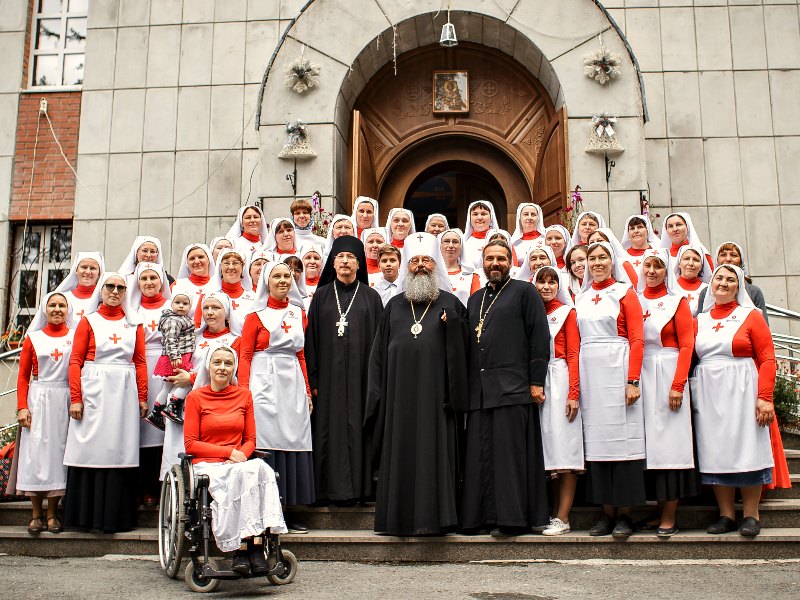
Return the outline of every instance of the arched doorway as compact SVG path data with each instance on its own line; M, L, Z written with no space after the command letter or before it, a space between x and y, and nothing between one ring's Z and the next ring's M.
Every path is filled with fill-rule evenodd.
M360 194L378 198L382 214L395 207L406 206L414 212L419 228L431 212L443 212L453 217L452 223L464 228L466 208L470 201L484 199L493 202L502 228L513 229L516 207L523 202L537 201L542 204L547 222L555 222L566 198L567 170L564 110L556 111L551 98L539 81L508 55L482 45L466 43L454 49L429 46L397 56L397 75L391 63L369 81L355 103L349 142L350 202ZM462 71L468 74L469 111L462 113L439 114L433 111L433 72L442 70Z

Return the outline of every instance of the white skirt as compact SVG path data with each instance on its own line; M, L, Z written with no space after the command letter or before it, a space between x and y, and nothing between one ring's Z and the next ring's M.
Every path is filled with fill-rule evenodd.
M177 424L170 420L165 418L165 427L160 474L159 479L163 481L168 471L175 465L180 463L179 454L185 452L184 435L184 429L182 424Z
M41 382L34 380L30 385L28 396L28 407L31 414L31 428L21 428L18 455L16 489L21 492L42 492L66 489L67 467L63 465L69 422L69 411L70 397L68 383Z
M580 409L575 419L571 423L566 416L566 409L569 390L569 371L565 359L553 359L549 362L545 390L546 401L539 405L545 468L549 471L562 470L584 470L583 432L582 418Z
M165 383L163 379L153 376L153 371L161 354L161 348L146 348L146 354L148 378L148 394L147 398L148 410L152 410L155 401L162 387ZM140 422L140 447L142 448L163 446L164 441L164 432L160 431L142 419Z
M248 537L260 535L268 528L273 533L286 533L287 531L281 507L279 493L274 471L263 460L255 459L240 463L217 463L201 462L194 465L195 475L206 474L210 478L209 492L213 498L212 505L212 529L218 548L225 553L240 548L241 540Z

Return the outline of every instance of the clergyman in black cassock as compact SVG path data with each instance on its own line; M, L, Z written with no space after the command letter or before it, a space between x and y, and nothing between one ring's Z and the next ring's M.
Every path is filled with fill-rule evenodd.
M509 279L511 252L506 242L491 242L483 251L484 267L489 283L470 297L468 304L471 347L462 521L463 530L491 529L493 535L510 535L529 532L531 527L546 525L549 517L542 444L537 402L545 401L543 389L549 357L549 332L544 305L534 287L527 282Z
M343 236L334 240L324 269L309 309L305 351L309 382L314 398L312 437L314 458L316 495L318 499L336 502L352 502L373 495L373 471L368 450L370 441L364 437L362 428L366 398L369 355L383 308L380 295L369 287L363 244L354 236ZM355 261L348 260L349 265L333 269L339 253L355 256Z
M374 530L378 532L401 536L442 534L457 529L459 524L458 504L460 499L459 452L458 447L466 400L468 334L466 309L456 296L441 288L449 289L444 261L440 259L437 238L423 232L407 237L403 250L404 262L409 270L400 286L405 290L387 302L373 347L370 362L369 387L365 429L372 432L378 475ZM428 278L426 289L416 295L409 279Z

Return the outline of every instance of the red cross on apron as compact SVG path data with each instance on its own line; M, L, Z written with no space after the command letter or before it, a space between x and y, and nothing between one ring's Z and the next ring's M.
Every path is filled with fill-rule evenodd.
M151 332L154 332L156 329L158 325L157 324L153 319L149 325L147 325L151 330Z
M719 322L712 328L715 332L719 332L720 329L725 327L724 326L721 322Z
M644 314L643 315L643 320L647 320L647 318L651 316L651 314L648 309L648 311Z
M292 326L287 324L284 320L281 325L281 327L288 335L288 333Z
M601 298L598 293L595 297L590 300L596 305L603 299Z
M115 344L116 344L123 338L118 337L115 332L113 335L108 338L110 340Z
M53 359L56 362L60 361L59 360L63 355L64 354L60 352L58 348L56 348L50 355Z

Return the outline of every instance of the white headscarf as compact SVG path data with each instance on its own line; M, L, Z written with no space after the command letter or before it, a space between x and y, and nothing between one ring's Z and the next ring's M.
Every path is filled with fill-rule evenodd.
M562 236L565 242L565 246L562 257L565 261L566 255L572 247L573 245L570 233L563 225L559 224L555 224L545 228L544 236L546 237L551 231L555 231L559 232Z
M540 272L551 271L554 275L559 283L558 291L556 297L559 302L567 306L574 307L574 303L569 292L569 286L563 284L565 283L563 275L557 267L551 266L545 266L539 268L533 275L532 282L535 287L536 278L537 278Z
M251 305L251 312L256 313L267 308L268 302L270 297L268 280L275 268L281 265L287 268L291 273L291 269L285 264L281 262L277 262L270 265L266 265L262 270L257 287L256 298ZM304 309L303 297L297 284L292 274L291 280L291 284L288 296L289 303Z
M611 256L612 264L611 276L619 283L624 283L631 285L628 275L622 265L622 261L616 254L612 246L609 242L601 241L603 242L595 242L588 245L587 254L587 260L581 292L588 290L594 282L590 272L591 271L588 260L588 256L595 247L600 246L606 249Z
M529 258L531 253L535 251L542 251L546 253L550 261L550 265L558 271L559 270L553 250L548 246L544 245L542 246L534 246L528 249L525 255L521 266L515 278L522 281L531 282L534 273L531 271Z
M149 242L156 245L158 254L156 263L163 265L163 257L161 241L158 238L151 236L136 236L129 253L121 265L117 272L126 276L133 274L138 262L136 256L139 248L145 243Z
M278 253L276 234L276 231L280 224L287 221L295 232L295 246L297 245L296 230L293 221L290 217L280 217L272 220L269 226L269 232L267 237L263 244L264 249L270 250Z
M676 281L680 274L680 262L682 257L685 252L691 250L700 255L701 263L701 268L697 278L704 283L710 283L712 275L710 266L709 266L705 256L705 248L701 245L688 244L680 247L676 258L672 263L673 270L672 275ZM669 249L665 249L669 254Z
M181 279L188 278L190 274L187 259L188 259L188 255L193 249L198 248L204 251L207 256L209 263L208 269L209 275L213 278L216 267L212 252L206 244L202 243L194 243L185 247L183 252L179 270L176 279Z
M606 227L596 229L608 238L608 242L611 246L615 253L617 258L621 261L628 261L630 257L621 244L611 229Z
M438 213L433 213L428 216L426 221L424 230L427 232L428 227L430 223L433 218L439 218L443 220L445 225L445 230L449 230L449 224L447 219L445 215Z
M464 234L460 228L449 228L439 234L437 238L439 244L440 252L443 238L446 234L452 232L458 234L461 244L461 250L459 258L459 264L462 270L468 272L473 272L474 269L472 265L467 264L465 256L465 246L464 241L465 237Z
M364 245L366 250L366 243L369 236L375 234L379 234L383 239L386 244L386 232L384 228L380 227L373 227L371 228L367 228L363 230L361 236L361 240Z
M499 229L499 223L496 217L495 209L490 201L486 200L481 200L470 203L467 210L466 224L464 234L464 238L470 238L474 230L470 219L471 212L475 205L481 204L489 208L490 215L490 222L487 231L493 229Z
M738 288L736 302L741 306L745 307L756 308L746 289L745 275L743 270L737 266L733 265L720 265L713 270L712 279L721 268L727 268L733 270L736 274L738 281ZM715 306L716 301L709 283L709 287L705 295L703 305L700 312L706 312L710 310Z
M511 234L507 231L499 228L491 228L487 230L486 237L487 243L495 234L500 234L509 246L512 246L511 238Z
M91 297L91 306L100 306L102 299L101 293L104 285L112 276L120 277L125 283L126 287L125 296L121 304L126 320L131 326L138 326L138 316L130 311L128 308L127 295L130 291L130 288L127 288L127 281L125 276L115 272L105 272L100 278Z
M215 289L221 289L223 279L222 276L222 262L225 256L229 254L234 254L242 259L243 263L243 268L241 281L244 291L253 291L253 283L249 271L251 260L247 253L236 249L224 249L219 254L212 278Z
M709 253L701 241L695 229L690 215L685 212L674 212L665 216L662 222L662 234L660 240L660 247L668 249L672 248L672 241L666 229L667 220L673 216L679 216L685 221L687 228L687 238L688 244L703 247L703 260Z
M60 295L65 298L67 305L67 314L65 318L65 324L70 329L75 329L77 322L74 316L73 308L68 299L64 296L64 292L54 291L46 294L38 306L35 314L26 331L26 336L28 336L33 332L44 329L48 323L46 313L46 306L50 299L54 295Z
M391 228L392 217L399 212L404 212L409 216L410 222L410 228L407 237L409 237L416 232L414 215L410 210L403 208L392 208L389 212L386 222L385 228L386 242L390 244L394 238Z
M229 324L231 311L231 304L230 297L225 293L221 291L213 291L203 296L201 304L199 308L201 315L200 327L198 329L198 335L200 335L207 329L207 325L202 317L202 308L206 302L213 299L219 302L223 307L225 315L225 319ZM173 295L180 293L189 295L189 293L182 288L178 282L172 290Z
M414 256L429 256L433 258L435 262L439 288L448 292L452 290L452 285L449 278L447 268L444 260L441 254L439 243L437 237L425 232L419 232L408 236L405 240L404 246L401 250L402 254L402 259L401 264L405 266L400 269L399 281L397 282L399 291L405 291L406 276L409 274L408 268L409 262Z
M353 235L357 235L357 228L351 216L343 214L336 214L331 220L328 230L326 242L324 250L324 257L327 257L331 249L334 239L333 235L334 231L334 226L338 221L345 220L349 221L353 227Z
M98 282L105 271L105 264L102 252L78 252L73 259L69 274L65 278L58 286L55 291L63 293L74 290L79 284L77 273L77 268L80 262L84 260L89 259L96 261L99 266L99 275Z
M606 223L603 217L599 213L592 211L583 211L578 217L575 222L575 229L572 235L572 245L576 245L581 244L579 228L579 225L584 216L591 215L595 217L598 222L598 228L606 228Z
M718 258L720 250L724 245L731 245L735 246L740 256L741 263L739 266L747 277L747 270L745 262L745 257L742 246L735 242L731 241L726 241L719 245L716 249L713 259L716 264Z
M355 225L356 229L355 233L357 234L357 214L358 204L367 202L371 204L373 208L373 219L372 224L367 228L376 228L380 227L378 202L374 199L366 196L358 196L353 204L352 220Z
M224 240L229 242L231 245L231 247L235 247L233 240L230 239L224 236L219 236L213 238L208 246L212 252L212 257L216 246L219 242Z
M193 385L193 389L198 389L210 385L210 366L211 358L215 351L221 349L225 349L232 353L234 358L234 367L233 376L231 381L231 385L238 385L238 356L235 350L229 345L225 343L211 340L209 347L202 364L197 368L195 381Z
M308 297L308 292L306 287L305 266L303 263L302 268L301 276L299 282L295 280L297 286L300 294L300 297L304 299ZM302 262L302 257L299 253L297 254L291 254L281 255L281 258L279 262L288 265L285 261L291 257L298 258ZM293 276L295 271L292 271Z
M642 265L636 289L637 293L642 293L646 287L646 284L644 272L644 263L648 257L655 257L662 261L662 262L667 269L666 277L664 282L670 295L674 294L672 287L671 279L669 271L669 252L667 249L659 248L650 248L645 251L641 258Z
M516 222L515 229L511 238L512 243L523 238L523 233L521 223L521 213L524 208L529 207L533 207L538 213L538 219L536 229L541 235L545 234L544 216L541 208L538 204L532 203L522 203L517 207L516 214Z
M157 263L141 262L136 265L134 273L130 277L126 278L128 288L125 295L125 309L126 315L130 315L129 320L136 320L138 324L141 320L138 314L138 310L141 306L142 294L139 284L139 277L144 271L151 270L157 274L162 284L161 294L168 302L173 296L163 265ZM181 292L188 296L191 302L192 296L185 292Z
M653 248L661 247L661 240L655 233L650 220L647 215L631 215L626 220L624 227L623 235L620 242L622 247L626 250L632 247L632 243L629 236L629 224L632 219L637 218L644 221L647 231L647 243Z
M268 235L267 225L262 211L257 205L247 205L240 208L237 214L236 222L233 224L224 237L234 242L236 238L242 237L243 231L242 219L245 211L252 208L258 212L261 218L260 237L260 242L262 245L266 243Z

